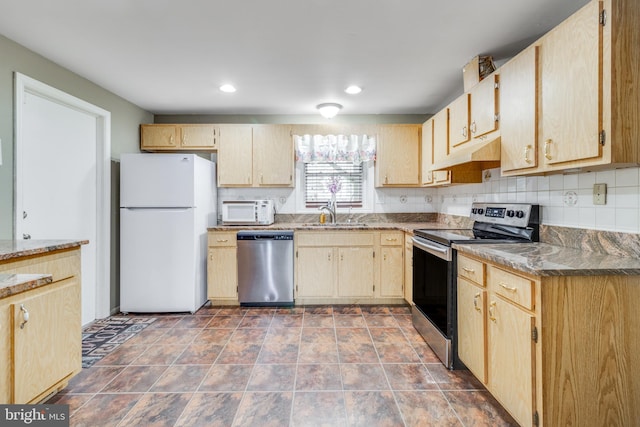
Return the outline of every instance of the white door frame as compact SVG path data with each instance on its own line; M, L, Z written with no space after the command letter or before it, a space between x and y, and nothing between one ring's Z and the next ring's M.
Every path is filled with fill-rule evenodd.
M14 75L15 85L15 143L14 219L15 239L23 239L18 219L21 214L23 202L21 189L24 173L21 166L22 146L23 140L21 120L23 116L25 95L31 94L95 117L96 121L96 163L97 203L96 210L97 214L96 223L97 229L96 256L96 296L95 307L96 318L103 318L110 315L110 261L110 228L110 192L111 188L110 177L110 159L111 147L110 132L111 126L110 121L111 117L110 112L15 71Z

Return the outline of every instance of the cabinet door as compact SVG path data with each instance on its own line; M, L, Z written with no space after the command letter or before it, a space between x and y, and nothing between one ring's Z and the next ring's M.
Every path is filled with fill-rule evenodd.
M601 51L602 27L599 23L599 14L603 3L592 1L554 29L543 39L541 50L541 132L542 152L545 164L553 164L597 157L601 155L599 136L602 126L600 113L602 102L601 76L602 72Z
M486 384L487 380L487 362L486 319L485 315L486 311L486 291L463 278L458 276L457 292L458 324L458 352L460 359L476 377Z
M12 387L12 367L10 361L12 357L12 332L11 325L12 321L11 316L11 305L0 300L0 360L7 361L4 363L0 363L0 402L5 403L11 403Z
M469 94L463 94L449 105L449 124L450 128L449 141L449 148L450 152L453 152L455 148L469 141L470 137L469 125L470 123L470 98Z
M449 109L445 108L436 114L433 118L433 163L437 163L446 159L449 154Z
M500 403L507 409L520 425L531 425L534 409L534 359L535 349L532 334L535 318L530 314L499 298L494 293L489 293L488 320L488 340L489 344L488 371L488 388Z
M258 125L253 127L253 157L254 176L253 181L255 186L280 186L289 187L293 186L294 160L294 148L291 131L291 126L287 125Z
M421 144L421 181L422 185L428 185L433 183L433 174L431 170L433 163L433 119L429 119L422 125Z
M191 124L187 125L179 125L180 133L180 140L181 148L189 149L190 148L196 149L200 148L207 149L216 149L215 128L213 125L201 124Z
M404 247L400 246L386 246L381 248L380 273L380 297L403 297L403 275L404 271L403 258Z
M395 185L416 186L420 183L419 179L420 169L420 128L417 126L382 126L380 129L380 134L376 167L376 186Z
M208 299L213 300L230 300L234 302L238 302L237 287L237 259L235 246L229 246L227 247L209 247L208 252L208 261L207 265L208 277L207 283Z
M249 125L221 125L219 130L218 153L218 186L222 187L227 186L252 186L252 167L253 163L252 144L252 127Z
M339 279L338 288L338 295L341 297L372 297L374 292L373 288L374 284L374 267L373 248L369 247L344 247L338 249L339 256L338 267L338 275Z
M443 171L434 171L433 174L433 178L434 184L446 184L451 182L450 173L450 172L445 170Z
M170 124L152 124L148 125L141 125L141 150L150 149L174 149L178 147L177 126Z
M494 131L498 129L497 113L498 115L498 107L497 103L498 97L498 74L492 74L484 79L472 88L470 93L471 113L471 122L469 126L470 133L473 138L477 138Z
M81 352L80 283L75 277L64 281L63 285L49 291L32 296L27 296L12 305L13 327L14 403L27 403L37 398L43 392L74 372L81 370ZM24 323L26 315L28 311L28 321Z
M501 145L501 171L505 172L533 168L537 167L537 129L538 47L534 46L524 51L500 69L500 99L501 111L500 115Z
M296 298L330 298L335 296L336 271L335 266L335 252L333 248L329 247L299 247L297 250L296 270L297 274L297 293Z

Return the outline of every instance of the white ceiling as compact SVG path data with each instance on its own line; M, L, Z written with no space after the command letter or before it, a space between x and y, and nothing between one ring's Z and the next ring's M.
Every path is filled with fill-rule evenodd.
M315 105L324 102L340 102L344 107L341 114L426 114L435 112L462 92L462 66L477 54L489 54L498 62L511 56L585 4L587 0L193 0L0 0L0 34L7 37L141 107L155 114L315 114ZM345 94L343 89L352 84L363 86L363 93L354 96ZM224 83L232 83L239 89L233 94L222 93L217 88Z

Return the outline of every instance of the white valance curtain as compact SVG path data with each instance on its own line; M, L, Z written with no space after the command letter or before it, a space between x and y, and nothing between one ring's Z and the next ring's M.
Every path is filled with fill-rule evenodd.
M327 162L351 162L354 164L375 160L376 156L376 140L374 136L362 135L294 135L296 154L296 160L304 163Z

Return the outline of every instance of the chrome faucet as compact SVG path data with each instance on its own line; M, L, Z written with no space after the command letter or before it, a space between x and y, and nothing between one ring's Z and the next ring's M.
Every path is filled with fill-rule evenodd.
M329 212L331 225L332 224L336 224L336 208L335 204L331 201L329 201L326 206L322 206L318 209L321 210L326 210Z

